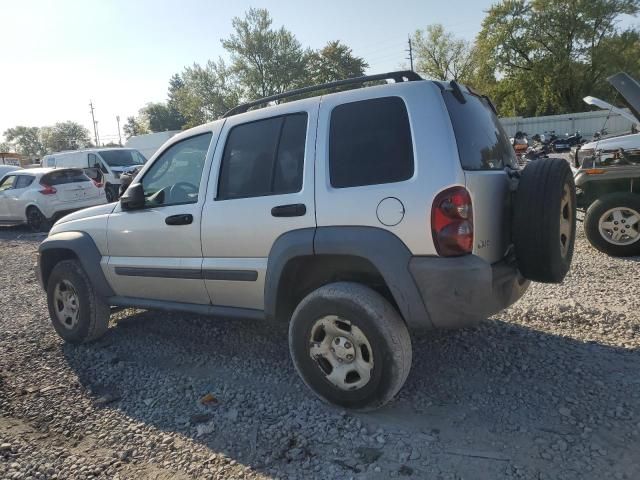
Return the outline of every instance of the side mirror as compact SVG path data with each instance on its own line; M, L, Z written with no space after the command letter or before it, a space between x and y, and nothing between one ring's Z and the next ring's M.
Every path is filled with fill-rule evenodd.
M120 199L121 206L123 210L131 210L140 209L144 207L145 203L145 199L143 187L141 183L135 183L130 185Z

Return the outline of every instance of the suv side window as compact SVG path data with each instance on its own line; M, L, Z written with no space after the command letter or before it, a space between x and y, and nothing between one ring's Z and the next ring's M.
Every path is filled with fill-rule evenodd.
M330 129L329 162L331 187L338 188L383 184L403 181L412 177L414 172L414 159L411 133L408 115L404 101L398 97L385 97L343 104L334 108L331 114Z
M17 176L13 175L8 175L10 176L5 177L3 181L0 184L0 191L4 191L13 188L14 182Z
M163 152L144 175L142 183L146 200L145 204L149 207L197 203L201 179L207 152L212 138L212 133L207 133L185 139L173 145Z
M33 182L34 178L33 176L25 175L19 175L15 183L15 188L18 189L25 188L29 186Z
M252 122L233 127L229 133L222 160L217 200L223 200L300 192L302 187L307 121L307 113L297 113Z

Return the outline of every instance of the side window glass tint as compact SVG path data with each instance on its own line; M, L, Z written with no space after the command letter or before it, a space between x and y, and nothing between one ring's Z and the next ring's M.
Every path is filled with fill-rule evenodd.
M218 200L298 192L302 187L307 121L307 113L301 113L271 118L236 126L229 133L223 156L219 181Z
M16 177L15 175L11 175L6 177L5 178L0 184L0 191L2 191L7 190L12 188Z
M17 177L17 179L15 183L15 187L16 189L25 188L29 186L33 182L34 178L34 177L30 176L22 175Z
M147 206L164 206L180 204L197 203L200 189L200 183L208 149L212 136L211 132L183 140L173 145L163 152L146 173L142 180Z
M414 164L412 140L409 121L406 106L400 97L385 97L349 103L335 107L331 115L329 161L331 185L335 188L340 188L399 182L412 178L414 171Z

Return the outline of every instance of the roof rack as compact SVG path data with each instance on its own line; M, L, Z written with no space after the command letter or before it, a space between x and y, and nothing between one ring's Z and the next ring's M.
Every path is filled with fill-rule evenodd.
M223 118L229 117L237 114L247 112L250 108L278 100L307 93L328 89L347 85L351 85L374 81L392 79L397 83L407 81L414 81L423 80L421 76L415 72L410 70L405 70L372 75L363 76L336 81L297 89L266 97L239 105L231 109L224 114Z

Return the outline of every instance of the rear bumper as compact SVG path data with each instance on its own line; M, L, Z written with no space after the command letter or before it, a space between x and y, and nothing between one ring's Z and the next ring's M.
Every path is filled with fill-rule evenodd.
M515 302L524 294L530 283L520 273L514 263L504 260L492 265L474 254L455 258L435 257L413 257L409 264L410 271L419 290L432 323L437 328L460 328L475 325L480 321L506 308Z

